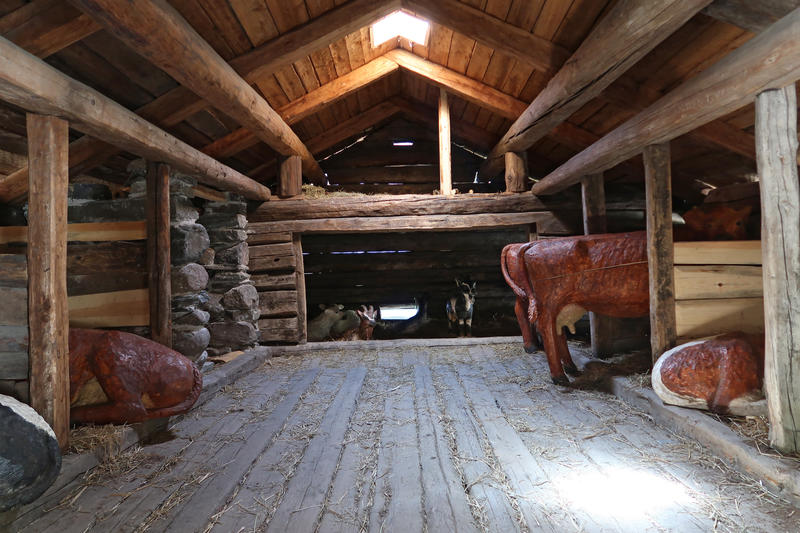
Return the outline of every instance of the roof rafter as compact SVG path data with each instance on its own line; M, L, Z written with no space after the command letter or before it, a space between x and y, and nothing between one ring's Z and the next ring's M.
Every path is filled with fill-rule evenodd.
M47 57L100 30L100 26L88 16L66 2L58 0L35 0L0 18L0 34L28 52L41 58Z
M800 79L800 7L707 69L690 79L565 163L533 187L534 194L552 194L578 182L583 175L602 171L641 152L646 145L666 142L750 103L756 94L771 88L779 88Z
M524 151L600 93L638 61L708 4L712 0L666 0L654 3L635 0L620 0L595 27L575 52L512 125L492 151L481 169L483 175L494 175L503 168L503 157L506 152L519 152Z
M258 93L204 40L178 12L167 3L154 0L138 0L134 5L122 4L113 0L71 0L91 16L109 32L152 63L168 73L185 87L196 93L252 131L276 151L284 156L297 155L302 159L304 172L313 180L324 181L324 174L312 155L292 130Z

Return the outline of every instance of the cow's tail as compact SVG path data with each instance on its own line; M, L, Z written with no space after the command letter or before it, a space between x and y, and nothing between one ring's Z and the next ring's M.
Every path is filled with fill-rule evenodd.
M194 382L191 390L189 396L181 402L175 405L163 408L148 410L148 418L158 418L172 416L186 412L194 405L202 391L203 381L202 375L196 363L190 362L193 373Z
M510 276L508 272L507 261L507 254L513 245L506 245L501 252L501 268L503 276L506 282L518 298L527 299L528 297L524 289L516 284L516 283Z

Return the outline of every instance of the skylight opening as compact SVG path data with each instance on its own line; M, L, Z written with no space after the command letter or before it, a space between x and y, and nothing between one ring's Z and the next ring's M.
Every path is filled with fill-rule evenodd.
M397 11L380 20L373 24L371 28L372 36L372 46L376 47L394 38L401 37L423 46L426 44L429 31L429 23L402 11Z
M414 142L412 141L394 141L393 144L394 147L412 147L414 146Z

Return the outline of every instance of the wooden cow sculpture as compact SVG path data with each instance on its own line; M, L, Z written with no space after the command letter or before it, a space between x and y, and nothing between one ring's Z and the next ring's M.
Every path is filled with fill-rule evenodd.
M673 226L674 241L700 241L723 240L743 240L747 238L747 221L753 209L749 206L738 208L715 204L694 207L683 215L685 225Z
M505 280L516 296L515 313L523 338L524 348L527 353L533 353L540 348L534 327L528 317L528 309L529 305L528 296L530 292L523 256L531 242L510 244L504 247L501 254L501 269Z
M527 283L519 273L507 272L516 285L525 289L528 301L528 317L531 324L535 323L541 335L553 381L557 384L568 384L564 369L573 374L575 368L567 347L566 338L561 332L564 325L574 332L574 323L588 311L615 317L635 317L648 315L649 309L648 274L645 232L593 235L534 241L527 246L523 254Z
M100 330L70 329L69 337L71 420L75 422L108 423L132 423L184 413L195 403L202 389L202 376L194 363L180 353L153 341L125 332Z
M652 383L654 391L665 403L686 407L709 410L720 414L749 415L766 414L766 404L763 399L762 386L764 367L764 335L753 335L737 332L722 335L706 340L693 341L674 348L664 353L655 364L652 373Z

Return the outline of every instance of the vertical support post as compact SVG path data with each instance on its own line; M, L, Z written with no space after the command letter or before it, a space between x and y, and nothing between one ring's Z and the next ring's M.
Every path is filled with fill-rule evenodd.
M585 235L607 233L606 207L603 174L599 173L585 176L581 182L583 225ZM598 357L610 356L613 352L613 341L616 335L616 328L617 322L614 318L589 312L591 345L593 356Z
M148 162L146 181L147 262L148 268L149 306L149 318L152 340L168 347L172 346L171 295L171 256L169 175L170 169L168 165Z
M28 292L30 391L31 405L53 429L62 449L68 445L69 433L69 322L66 281L67 247L68 137L68 122L57 118L28 113L27 120L29 171L29 215L27 259L28 263Z
M295 255L295 268L298 314L297 312L298 333L298 341L301 345L307 342L307 314L306 307L307 307L303 257L301 237L300 233L294 233L292 237L293 251Z
M293 155L286 158L281 161L279 170L278 195L281 198L289 198L301 194L302 190L302 159L298 155Z
M783 452L800 452L800 310L800 190L796 160L798 148L796 90L793 84L782 89L765 91L756 97L756 126L755 131L757 166L760 177L762 215L762 249L765 332L765 369L764 384L769 412L771 445Z
M505 166L505 176L506 192L511 193L516 193L528 191L527 182L528 173L527 162L527 152L515 153L517 152L506 152L504 156Z
M671 167L669 143L646 146L643 153L645 170L647 231L647 249L649 281L651 341L653 363L667 350L676 344L676 329L674 287L674 253L672 231Z
M440 89L438 112L439 144L440 192L443 195L453 195L452 182L451 141L450 113L448 103L447 94L444 89Z
M539 240L538 227L536 222L529 224L528 229L528 242L532 242L538 240Z

